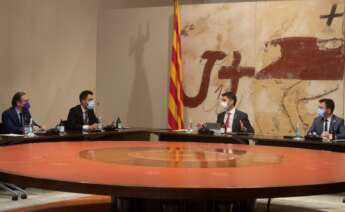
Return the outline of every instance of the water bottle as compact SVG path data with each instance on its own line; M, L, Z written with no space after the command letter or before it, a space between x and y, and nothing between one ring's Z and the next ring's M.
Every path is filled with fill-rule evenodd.
M302 137L301 134L301 129L299 123L296 124L295 133L295 137L296 139L300 139Z
M32 126L32 119L30 119L29 123L24 125L24 136L29 137L30 137L34 136Z
M103 130L103 124L102 117L98 117L98 122L97 126L98 130Z
M118 117L116 121L116 126L114 126L118 129L122 129L123 127L121 119Z
M226 128L225 124L221 124L220 134L221 133L222 134L226 134L227 129Z
M60 122L58 126L58 130L60 134L64 134L65 132L65 128L64 124L62 120L60 120Z
M30 126L27 124L25 124L24 127L24 136L27 136L28 137L30 133Z
M193 132L193 124L192 120L189 120L187 123L187 131L189 132Z

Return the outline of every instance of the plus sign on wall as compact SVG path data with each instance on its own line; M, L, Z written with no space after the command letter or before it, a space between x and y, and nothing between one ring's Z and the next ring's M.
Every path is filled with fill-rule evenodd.
M320 18L322 19L326 19L326 24L329 26L331 26L333 22L333 21L335 18L339 18L343 16L345 14L343 13L339 13L335 12L337 11L337 4L334 4L331 9L330 14L325 15L321 15Z

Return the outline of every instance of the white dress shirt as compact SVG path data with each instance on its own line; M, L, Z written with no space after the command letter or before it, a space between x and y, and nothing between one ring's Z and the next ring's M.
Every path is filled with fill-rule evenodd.
M86 123L85 122L86 118L86 114L87 110L82 106L80 105L82 111L83 119L83 124L82 129L84 130L88 130L89 129L89 125Z
M86 115L87 111L84 107L80 105L82 111L83 117L83 122L85 126L85 123L84 123L86 119Z
M236 108L231 109L233 110L227 111L226 112L224 118L224 124L226 124L228 115L230 113L229 127L226 130L227 133L232 132L233 123L234 117L236 110Z
M24 122L24 116L22 121L21 119L21 114L20 116L21 113L24 114L16 108L15 108L18 118L19 122L23 125L25 124L20 122Z

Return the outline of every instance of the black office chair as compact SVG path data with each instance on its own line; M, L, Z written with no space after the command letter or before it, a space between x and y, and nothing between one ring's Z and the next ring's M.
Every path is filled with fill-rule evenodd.
M27 197L28 195L26 191L13 184L2 182L0 180L0 189L2 189L7 192L8 192L11 197L12 200L15 201L19 199L19 196L22 199L27 199Z
M7 183L0 181L0 189L1 189L9 193L10 193L10 195L14 201L19 199L19 197L23 199L26 199L27 197L27 192L17 186L13 184ZM1 122L0 124L0 134L6 133Z
M68 121L66 120L61 120L59 124L57 125L61 124L59 125L63 125L65 129L65 131L68 131Z
M267 204L266 207L266 211L269 212L270 212L270 209L272 198L268 198Z

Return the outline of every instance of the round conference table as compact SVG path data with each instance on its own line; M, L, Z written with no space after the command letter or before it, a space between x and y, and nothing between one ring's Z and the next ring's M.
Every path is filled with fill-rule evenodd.
M0 175L2 179L19 185L65 191L84 193L109 195L121 198L171 199L201 199L220 200L294 196L341 192L345 191L345 154L326 151L271 147L225 144L165 142L137 142L133 141L123 142L99 141L97 142L77 142L43 143L26 144L2 147L0 149Z

